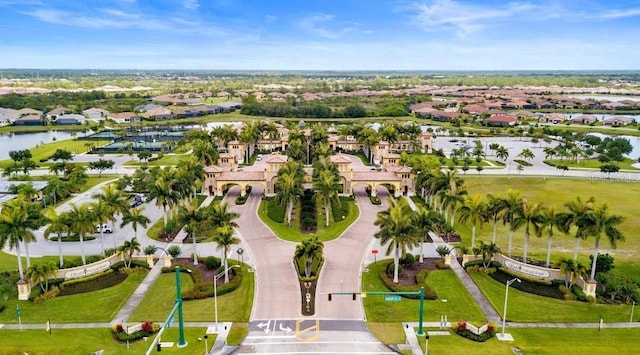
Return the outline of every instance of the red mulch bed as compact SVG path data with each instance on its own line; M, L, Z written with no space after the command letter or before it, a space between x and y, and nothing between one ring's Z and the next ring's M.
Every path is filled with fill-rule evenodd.
M193 265L193 258L177 258L177 261L191 268L200 272L202 276L205 281L210 281L218 274L223 271L223 266L217 269L209 270L205 264L201 262L197 265ZM235 273L232 268L229 272L229 280L231 280L235 277ZM224 283L224 277L220 277L217 281L217 285L220 285Z

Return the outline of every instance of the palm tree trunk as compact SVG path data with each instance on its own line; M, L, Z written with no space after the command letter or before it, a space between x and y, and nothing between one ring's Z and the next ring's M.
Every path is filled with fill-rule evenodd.
M57 233L58 239L59 258L59 260L60 267L62 267L64 262L63 260L61 238L62 237L60 233Z
M513 231L510 227L508 238L508 256L511 257L512 243Z
M523 254L523 262L526 263L527 263L528 244L529 240L529 231L528 227L525 231L525 236Z
M423 236L420 241L420 252L419 263L423 263L424 256L423 252L424 238Z
M546 266L548 269L550 266L551 248L552 244L552 236L549 236L548 241L547 251Z
M117 250L116 237L116 228L115 221L112 221L112 228L114 232L113 235L113 240L114 250L114 254Z
M18 261L18 265L20 278L21 280L24 279L24 271L22 263L21 256L20 246L19 242L17 243L16 244L16 252Z
M228 267L228 260L227 255L227 251L225 248L223 257L224 259L224 282L227 283L229 282Z
M330 202L328 198L325 198L325 227L329 227L329 214Z
M25 246L26 264L28 269L31 265L30 260L30 256L28 246L28 244L26 240L24 242Z
M594 281L595 279L595 275L597 262L597 258L599 251L599 244L600 238L596 236L593 254L593 258L592 263L590 277L589 281Z
M86 265L86 261L84 249L84 245L83 234L80 234L80 241L81 253L81 257L83 265Z
M192 232L193 251L193 261L194 265L198 265L198 260L196 247L197 247L195 232ZM227 282L226 280L225 282Z
M455 206L452 206L451 221L451 225L452 229L454 227L455 219Z
M166 205L163 205L163 219L164 225L162 226L166 228L167 222L167 210Z
M477 225L473 224L472 229L472 236L471 247L472 249L475 245L476 228L476 226Z
M497 221L494 220L493 226L492 243L495 244L496 242L496 237L497 225Z
M105 256L106 256L104 244L104 232L102 227L103 225L101 221L100 227L101 226L100 230L100 234L102 255Z
M399 269L399 248L397 244L396 242L396 244L394 254L394 274L393 281L394 283L398 283L399 281L398 277Z
M577 260L579 250L580 242L581 237L576 237L575 245L574 250L574 260Z
M290 199L287 208L287 222L288 226L291 226L292 213L293 205L293 199Z

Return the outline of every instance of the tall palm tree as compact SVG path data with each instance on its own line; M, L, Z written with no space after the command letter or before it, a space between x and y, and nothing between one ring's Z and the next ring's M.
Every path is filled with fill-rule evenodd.
M42 192L48 197L49 196L53 198L53 204L56 205L59 198L62 198L67 196L69 192L69 187L68 182L64 181L58 177L54 176L47 179L47 185Z
M519 207L516 211L515 217L511 223L518 228L521 226L525 226L525 234L523 254L523 260L526 264L527 260L528 246L532 227L535 234L540 236L539 230L541 223L541 215L543 207L541 204L532 202L525 198L522 198Z
M178 215L177 219L180 224L185 225L185 230L190 238L192 239L193 249L194 265L198 265L197 252L197 244L196 235L199 230L198 226L206 220L206 213L198 207L196 201L186 201L178 206Z
M234 228L238 228L238 224L234 221L239 217L239 213L231 211L229 203L222 203L215 201L207 207L205 211L205 215L208 222L215 228L220 227L224 225L228 225Z
M33 217L29 212L28 202L21 198L16 198L4 204L0 213L0 249L8 245L9 249L16 249L20 279L24 279L24 271L22 263L20 245L23 241L26 244L35 240L33 232L33 221L29 220Z
M104 230L103 226L106 222L106 221L110 219L113 214L110 207L102 200L99 199L92 203L91 203L90 207L100 227L100 235L102 255L105 256L104 237Z
M419 262L423 264L423 246L425 241L428 240L428 234L433 228L435 223L437 223L440 218L439 214L433 210L430 210L419 205L418 210L411 214L412 221L414 226L417 230L419 236L420 248L420 253Z
M273 141L280 139L277 125L274 122L270 121L264 126L264 132L268 134L267 135L269 140L269 150L273 152Z
M617 248L617 241L624 241L625 237L617 227L625 220L622 216L610 214L608 209L608 205L606 203L595 205L593 209L578 221L580 227L584 228L586 236L593 236L595 240L594 244L593 257L590 276L591 281L595 280L595 276L601 236L605 236L609 242L612 248Z
M504 207L502 215L503 224L509 224L508 243L508 256L511 257L512 243L513 233L520 227L512 222L516 219L517 210L521 207L521 202L522 198L520 194L520 191L516 190L509 189L503 201Z
M192 144L192 156L196 158L200 163L206 166L214 165L217 163L219 154L216 148L210 141L200 140L195 140Z
M114 231L113 236L114 250L117 249L116 240L116 227L115 223L117 219L116 215L123 215L129 208L128 198L122 190L118 189L115 184L109 184L103 188L101 192L92 196L93 198L101 201L111 209L111 215L109 218L112 224L112 228Z
M585 277L587 276L586 267L582 264L573 259L561 258L558 263L557 266L560 270L565 276L565 286L569 288L573 286L575 279L580 276Z
M527 161L532 159L535 158L535 154L528 148L524 148L520 153L518 156L526 160Z
M137 238L137 230L138 224L144 228L148 227L146 226L150 223L150 219L141 213L144 211L144 207L135 207L127 210L123 216L122 221L119 228L122 228L130 223L134 231L134 238Z
M206 174L204 170L204 166L193 156L189 156L188 158L180 161L177 166L178 170L179 171L183 172L185 177L192 188L194 192L194 199L195 197L196 186L199 181L201 183L206 178Z
M154 184L150 188L149 199L155 199L158 207L162 206L163 210L163 225L166 229L167 219L167 208L173 207L177 202L179 198L179 194L173 187L172 181L163 176L159 176Z
M541 236L546 231L548 236L547 250L546 263L546 267L550 267L550 262L552 241L554 233L554 228L560 229L562 231L563 222L562 219L562 215L557 211L555 206L550 206L542 209L540 217L540 225L539 232Z
M240 239L235 236L235 229L228 225L226 225L216 229L216 232L214 236L214 240L217 245L217 249L222 249L223 251L224 279L225 283L229 282L228 269L228 256L232 245L240 244Z
M54 262L47 262L33 265L26 270L26 277L34 283L40 283L41 290L44 292L48 291L49 285L48 281L50 277L56 275L58 268Z
M69 212L70 224L71 230L78 234L80 238L81 256L83 265L87 264L84 249L84 237L89 234L95 231L96 217L90 209L87 203L78 206L75 204L71 204L71 209Z
M486 243L480 239L479 245L477 247L473 247L472 250L475 255L482 255L482 259L483 265L486 269L489 265L489 263L492 259L494 255L500 252L500 250L495 243Z
M381 246L389 245L386 251L386 256L393 252L394 260L394 269L393 282L398 283L399 260L401 256L405 255L407 251L418 245L419 241L418 235L410 217L411 213L411 209L405 199L395 201L391 199L389 201L390 206L387 210L379 212L376 220L374 224L380 227L379 231L374 234L374 237L380 239Z
M575 237L574 260L577 260L581 239L586 239L585 229L580 227L579 222L585 215L593 210L593 206L595 202L595 198L593 197L583 201L579 195L575 200L565 203L565 205L569 210L564 218L564 224L563 228L568 231L571 226L577 226Z
M496 154L496 157L504 162L508 159L509 155L508 149L502 146L500 146L495 150Z
M487 205L483 200L481 194L476 194L472 196L468 196L464 202L458 210L460 213L460 222L463 223L470 221L472 226L472 233L471 248L475 247L476 228L479 223L481 227L485 219L487 211Z
M69 234L71 230L69 226L70 225L69 214L66 212L60 213L58 214L53 206L47 209L44 213L44 215L48 222L49 223L44 231L44 237L48 239L51 233L56 233L57 237L57 241L59 252L59 264L61 268L64 264L64 261L62 253L62 234L66 233Z
M455 222L455 213L458 205L464 201L464 196L468 193L462 184L462 181L457 178L455 171L450 171L445 174L448 181L448 189L444 190L440 192L444 209L451 211L451 217L450 224L453 229ZM445 211L445 220L447 215Z
M282 204L286 204L287 216L287 225L291 227L292 211L296 199L303 194L302 185L302 180L293 174L286 173L281 175L280 175L276 182L276 187L277 191L276 196L277 201Z
M239 136L240 141L246 144L245 155L245 162L248 162L253 153L254 146L260 139L262 135L263 123L259 121L249 121L245 122Z
M337 198L337 193L340 187L338 183L336 174L331 172L332 171L324 170L319 173L318 179L314 182L313 187L317 194L317 198L321 200L324 206L325 214L325 226L329 228L330 222L331 200Z
M487 194L486 214L487 220L491 221L493 225L492 234L492 243L496 244L497 226L499 220L500 220L504 210L505 210L504 199L502 195L497 195Z
M307 278L311 277L311 270L313 263L314 259L318 258L322 258L324 245L318 238L317 236L310 236L302 241L298 246L297 244L295 251L294 256L299 259L305 261L305 275Z
M128 268L131 266L132 256L134 252L140 252L141 246L136 237L134 237L130 240L125 240L121 246L120 245L119 251L123 253L124 258L125 262L125 266Z

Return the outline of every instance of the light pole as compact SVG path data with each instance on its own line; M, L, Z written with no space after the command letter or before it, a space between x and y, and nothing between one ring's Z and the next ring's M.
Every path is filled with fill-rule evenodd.
M505 298L503 315L502 324L502 331L498 339L502 341L506 340L505 336L506 316L507 312L508 292L509 286L515 282L516 281L520 283L522 281L518 278L513 278L515 279L508 280L506 283ZM511 339L513 338L509 339L508 340L513 340Z
M213 277L214 299L215 324L215 330L218 331L218 312L217 293L217 280L222 276L229 270L236 267L241 267L238 265L232 265L218 274Z
M635 301L631 301L633 302L632 304L630 320L630 327L633 322L633 318L634 308L636 303ZM6 299L5 300L6 302Z
M205 334L204 336L205 344L205 355L208 354L208 335Z

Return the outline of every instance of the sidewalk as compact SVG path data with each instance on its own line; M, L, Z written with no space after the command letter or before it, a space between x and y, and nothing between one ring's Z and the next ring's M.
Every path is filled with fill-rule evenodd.
M164 264L160 258L150 270L144 279L139 285L131 296L111 321L111 326L120 323L127 323L129 317L134 310L139 306L148 290L155 282L162 272L161 270Z

